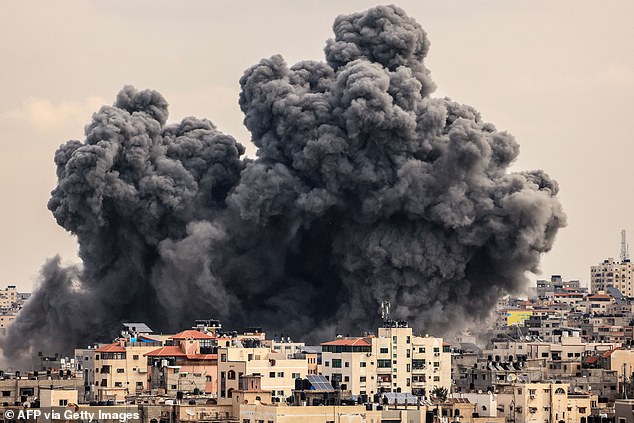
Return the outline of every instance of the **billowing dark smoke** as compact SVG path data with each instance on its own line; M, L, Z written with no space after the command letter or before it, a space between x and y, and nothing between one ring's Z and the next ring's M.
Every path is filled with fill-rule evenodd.
M512 136L481 120L478 111L447 99L430 97L435 87L423 62L430 45L423 29L396 6L388 6L335 19L335 38L326 42L326 62L306 61L289 67L279 55L264 60L246 71L241 80L240 105L258 152L257 160L242 159L244 148L230 136L220 133L209 120L191 118L167 126L167 103L159 93L124 87L113 106L100 109L86 128L86 139L62 144L55 157L59 182L48 205L60 225L77 236L83 268L61 268L57 259L45 265L41 286L12 326L2 348L12 358L28 350L66 350L106 334L122 320L146 321L152 327L166 331L188 327L195 318L216 317L232 328L254 324L302 338L341 331L351 333L375 327L381 300L392 300L394 317L408 319L416 329L439 333L449 327L487 316L499 296L525 288L525 270L537 271L540 254L549 250L566 217L556 197L558 185L542 171L510 173L506 170L520 150Z

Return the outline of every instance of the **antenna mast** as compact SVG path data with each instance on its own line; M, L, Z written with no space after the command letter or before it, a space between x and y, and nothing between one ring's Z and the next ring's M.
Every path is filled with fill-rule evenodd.
M622 230L621 231L621 247L620 260L622 263L629 259L629 245L627 244L626 237L626 230L624 229Z
M381 317L383 321L387 320L389 316L390 308L390 303L388 300L384 300L381 304Z

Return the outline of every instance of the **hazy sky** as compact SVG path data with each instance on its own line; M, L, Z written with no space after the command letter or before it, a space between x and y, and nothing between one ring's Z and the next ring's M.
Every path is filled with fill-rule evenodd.
M241 72L264 57L279 53L291 64L304 59L323 59L323 47L336 15L363 10L380 3L367 1L326 1L312 4L295 1L74 1L1 1L0 63L0 286L11 284L30 291L45 260L59 253L66 262L77 261L75 240L57 225L45 205L56 182L53 152L68 139L82 139L84 125L102 104L111 104L124 84L159 90L170 104L170 122L191 115L209 118L222 130L233 135L254 154L237 102ZM484 119L515 135L522 148L514 170L543 168L560 182L560 198L568 216L568 227L560 231L554 250L542 258L543 278L557 272L567 279L589 280L589 266L609 256L618 257L621 228L628 229L634 250L633 197L634 119L634 1L526 1L421 0L396 2L424 27L432 44L426 63L438 88L435 94L477 107Z

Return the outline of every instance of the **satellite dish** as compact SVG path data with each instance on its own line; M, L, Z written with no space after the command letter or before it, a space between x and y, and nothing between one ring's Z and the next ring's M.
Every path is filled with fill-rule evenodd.
M575 387L574 389L574 393L581 393L582 391L583 390L579 387Z
M190 416L193 417L197 414L195 412L189 409L186 409L186 413Z
M506 380L509 382L513 382L517 380L517 376L515 374L511 373L507 375Z

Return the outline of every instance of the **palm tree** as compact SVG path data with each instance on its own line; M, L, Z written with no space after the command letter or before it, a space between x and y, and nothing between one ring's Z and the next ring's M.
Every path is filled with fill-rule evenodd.
M432 398L433 399L440 402L445 402L448 396L448 392L447 388L443 387L434 387L430 393Z

